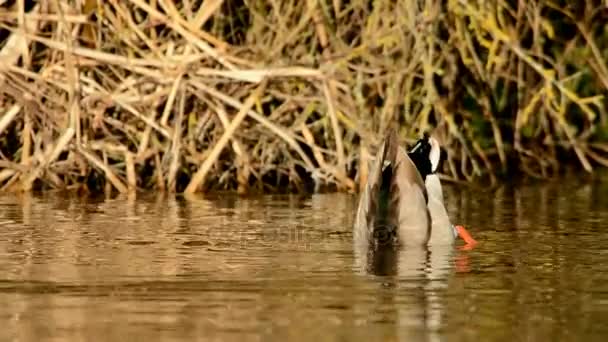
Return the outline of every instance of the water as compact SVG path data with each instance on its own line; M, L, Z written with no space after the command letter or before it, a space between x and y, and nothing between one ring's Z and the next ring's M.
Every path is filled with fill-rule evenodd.
M608 182L583 182L563 180L551 183L479 190L445 185L447 208L456 223L464 224L479 243L473 250L461 250L461 242L449 249L404 252L391 270L362 270L352 247L351 227L357 199L349 195L269 196L247 199L230 196L197 197L188 199L160 196L88 199L50 194L39 196L0 195L0 341L115 341L119 340L300 341L400 340L405 341L604 341L608 335L608 196Z

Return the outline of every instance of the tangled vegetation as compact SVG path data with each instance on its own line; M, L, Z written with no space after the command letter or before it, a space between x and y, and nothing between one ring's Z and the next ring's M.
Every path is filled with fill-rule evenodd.
M558 0L419 0L415 1L361 0L178 0L44 0L40 1L0 0L0 189L69 188L126 192L136 189L156 189L189 193L204 190L237 189L241 192L253 191L331 189L354 192L367 174L367 164L388 125L398 123L405 143L411 143L424 131L433 130L448 150L449 159L442 170L445 177L455 180L495 179L521 172L543 178L558 173L562 164L579 165L590 173L597 166L608 165L608 129L605 92L608 88L608 6L601 0L572 1Z

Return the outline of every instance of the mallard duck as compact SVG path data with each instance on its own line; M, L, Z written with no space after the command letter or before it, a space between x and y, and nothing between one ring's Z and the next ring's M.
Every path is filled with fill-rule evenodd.
M422 143L417 145L415 152L409 156L404 148L400 146L396 130L390 129L380 147L370 171L369 177L360 197L354 225L354 239L356 243L377 249L383 246L426 245L431 235L431 218L427 205L427 192L424 181L426 174L430 173L432 167L428 158L430 145Z
M452 244L458 235L458 230L453 226L448 215L447 211L444 206L444 201L442 188L440 180L436 173L439 168L442 161L445 160L445 150L441 148L437 140L427 135L417 143L422 144L429 144L429 159L432 166L431 172L425 177L425 185L428 195L428 200L427 204L432 220L431 236L428 244Z
M453 243L455 237L460 236L468 243L475 243L463 226L452 225L443 203L443 195L440 180L435 173L439 168L446 155L445 150L441 148L437 140L426 134L407 152L399 143L396 131L392 128L387 134L379 149L368 180L360 197L354 227L354 238L356 243L377 249L381 246L394 246L438 244Z
M425 184L428 198L427 205L432 221L431 236L429 240L429 244L452 244L457 237L461 237L468 246L477 243L462 225L453 225L444 206L444 200L442 188L439 177L436 173L447 156L446 150L441 147L437 139L425 133L423 138L419 140L409 152L408 155L417 154L421 156L413 159L418 168L424 170L420 172L425 173ZM431 169L428 173L429 164L424 160L424 156L428 154ZM418 165L419 161L423 161L421 166ZM425 145L425 149L420 147Z

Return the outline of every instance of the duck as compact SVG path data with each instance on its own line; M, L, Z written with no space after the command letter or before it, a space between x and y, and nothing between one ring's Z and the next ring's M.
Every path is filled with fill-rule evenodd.
M447 158L447 151L441 147L437 139L426 132L422 139L418 140L415 145L411 148L408 154L419 154L420 158L413 158L414 162L422 163L421 167L417 164L418 169L428 170L430 162L430 172L425 172L425 187L427 191L427 205L431 218L431 234L428 245L450 245L459 237L463 239L466 245L471 246L477 243L463 225L454 225L451 221L444 205L444 200L443 191L440 179L437 173L443 163ZM428 150L428 164L425 159ZM425 145L425 148L420 147Z
M414 154L409 155L404 147L400 145L396 129L390 127L379 148L375 160L371 166L369 176L360 196L355 218L353 235L355 243L369 247L375 250L390 247L411 245L416 246L423 246L427 244L431 235L431 218L427 205L428 196L424 180L427 171L431 171L430 162L428 156L430 145L422 143L418 145ZM417 164L413 161L412 157L416 160Z
M353 235L355 243L376 250L389 247L424 246L431 244L453 244L457 236L462 237L467 244L476 243L463 226L452 224L443 203L443 193L440 180L436 173L447 156L447 152L440 145L437 140L426 133L408 151L400 145L396 129L389 129L380 146L375 160L372 165L369 177L360 196L355 218Z

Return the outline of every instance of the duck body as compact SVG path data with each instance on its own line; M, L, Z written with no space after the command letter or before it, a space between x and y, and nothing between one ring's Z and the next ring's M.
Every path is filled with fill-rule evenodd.
M436 173L446 156L446 151L441 147L436 139L426 134L408 151L399 145L396 131L390 130L378 151L377 157L372 166L369 180L361 195L355 220L354 236L357 243L370 244L376 248L388 245L452 245L461 232L466 233L465 241L474 241L462 226L454 226L451 222L445 206L441 181Z
M444 206L444 202L442 188L439 178L436 174L431 174L426 177L425 184L428 195L428 201L427 206L429 210L432 220L431 236L429 242L430 245L443 244L453 244L458 235L456 230L450 221L446 208Z
M453 244L458 234L456 229L452 224L444 204L444 200L442 186L438 175L436 174L441 164L446 158L446 152L440 146L438 141L434 137L427 136L418 143L428 143L427 150L429 151L428 156L431 166L431 172L425 178L425 185L428 195L428 200L427 204L432 220L432 225L431 236L429 242L430 245L443 244Z
M425 185L428 195L428 200L427 204L432 220L432 233L429 241L429 245L451 245L459 236L465 243L467 248L472 248L477 242L462 225L453 225L450 221L447 211L444 206L444 198L441 183L438 175L436 174L441 164L447 157L447 153L444 149L440 147L439 143L435 138L425 135L425 137L418 142L428 147L420 155L427 156L425 151L429 151L428 158L431 166L430 173L425 176ZM422 165L422 169L428 168L428 165ZM420 165L417 164L420 170Z
M445 150L441 148L437 140L426 134L408 151L399 145L396 132L390 131L384 140L371 167L370 177L360 196L354 225L355 261L356 267L367 273L378 275L414 275L426 268L430 258L432 272L437 276L444 274L452 252L452 247L457 237L462 238L466 244L464 249L470 249L477 243L463 226L452 224L444 204L443 189L437 171L447 156Z
M431 237L432 223L431 214L427 205L428 196L424 177L426 173L421 173L419 169L425 170L430 169L429 165L423 157L427 147L419 145L420 153L416 154L409 154L399 143L396 131L390 130L382 143L372 166L368 182L364 188L359 200L354 226L354 237L355 243L365 247L370 247L376 250L389 247L404 246L425 246Z

